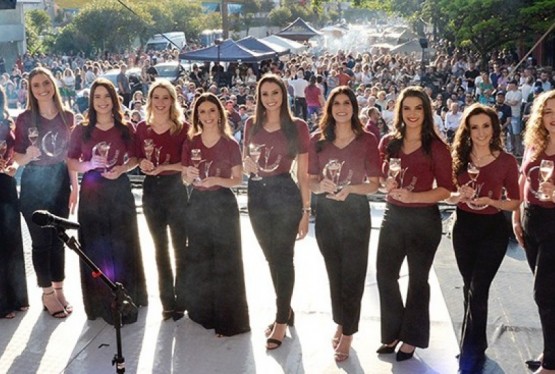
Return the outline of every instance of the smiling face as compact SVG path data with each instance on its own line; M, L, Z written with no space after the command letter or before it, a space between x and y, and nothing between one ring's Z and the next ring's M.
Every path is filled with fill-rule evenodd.
M418 97L410 96L404 99L401 109L403 122L407 127L409 129L421 129L423 124L424 118L424 108L422 100Z
M111 114L113 109L114 105L112 98L107 88L101 85L97 86L92 95L93 101L93 108L96 112L98 116Z
M200 124L204 129L211 128L218 126L218 121L220 117L219 109L216 104L209 101L205 101L199 104L197 109L198 117Z
M154 115L169 115L170 111L173 101L173 99L168 90L162 87L158 87L153 90L151 97L151 108Z
M493 135L493 127L491 119L486 113L481 113L476 115L471 116L468 120L468 124L470 132L470 138L474 146L483 147L488 147L491 142Z
M261 102L266 111L279 111L281 107L283 100L283 95L281 89L279 85L270 81L263 84L260 88L260 96Z
M348 123L350 125L353 114L353 107L350 99L347 95L343 94L338 94L333 98L331 111L333 117L337 124L343 124Z
M53 83L47 75L38 73L31 80L31 90L33 95L37 101L41 102L48 101L52 100L55 92L55 88Z

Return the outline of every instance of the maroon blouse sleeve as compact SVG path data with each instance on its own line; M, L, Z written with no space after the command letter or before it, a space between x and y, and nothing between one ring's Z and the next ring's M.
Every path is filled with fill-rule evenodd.
M318 132L313 134L310 140L309 153L308 174L313 175L319 175L320 173L318 155L316 151L316 147L321 134Z
M434 174L436 181L437 187L441 187L445 188L450 191L454 191L456 190L452 180L452 160L451 155L446 145L442 142L437 140L432 142L432 159Z
M30 144L27 134L28 123L30 116L30 111L26 111L21 113L16 120L15 139L15 143L14 150L16 153L25 154L27 148Z
M386 154L387 156L387 147L391 139L391 135L386 135L388 136L385 136L380 140L378 148L380 164L381 166L381 170L383 175L386 175L388 170L387 169Z
M371 134L365 134L366 142L366 158L365 163L366 175L369 177L378 177L382 176L381 167L382 164L379 150L378 149L378 143L376 137Z
M79 160L81 158L82 152L81 148L82 142L83 125L79 125L75 126L71 134L70 139L68 151L68 158L75 159Z
M297 118L296 123L298 131L299 147L299 154L304 154L309 152L310 138L309 129L308 131L308 126L305 121L298 119Z
M189 166L190 164L190 159L191 139L187 138L186 140L183 144L181 158L181 162L183 166Z
M240 165L242 165L242 159L240 147L239 145L235 139L229 139L228 142L229 142L229 146L230 158L231 166L234 167Z
M243 138L244 140L244 144L248 144L250 142L251 130L253 123L253 117L249 117L246 121L245 123L244 130L244 134Z

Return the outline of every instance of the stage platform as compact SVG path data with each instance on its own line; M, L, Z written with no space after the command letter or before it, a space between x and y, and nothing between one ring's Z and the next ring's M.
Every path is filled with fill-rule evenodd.
M431 340L429 349L417 349L414 359L397 364L394 354L378 356L375 351L380 344L380 315L375 273L376 247L384 204L372 203L372 225L369 262L359 332L355 335L349 360L341 363L335 363L330 340L335 329L331 316L328 282L322 257L316 244L313 223L309 236L297 243L295 255L296 283L292 304L296 315L295 327L290 329L281 348L266 352L264 330L274 315L274 297L268 267L252 231L248 216L241 214L244 265L252 332L228 338L216 338L213 330L206 330L186 317L179 321L162 321L153 245L143 216L139 209L139 224L149 297L149 306L140 310L139 321L122 329L124 355L127 373L180 373L197 374L220 373L232 374L247 373L349 373L444 374L457 372L458 331L462 317L462 282L453 258L450 239L444 234L430 278L431 292ZM0 373L116 373L111 361L116 351L115 329L101 320L88 321L82 307L77 255L68 249L66 255L66 292L76 311L66 320L56 320L41 310L40 295L30 261L30 240L25 232L28 283L31 308L13 320L0 319ZM542 345L537 315L531 295L532 277L513 246L492 291L489 335L491 344L484 373L527 373L523 361L538 353ZM405 289L407 281L407 269L404 265L401 275L401 284ZM245 206L245 196L239 196L240 205ZM504 309L512 305L516 310Z

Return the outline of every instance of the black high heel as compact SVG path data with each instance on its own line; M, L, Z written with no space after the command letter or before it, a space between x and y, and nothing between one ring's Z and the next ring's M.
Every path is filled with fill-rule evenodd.
M295 316L294 312L291 308L290 312L289 317L287 322L286 322L289 327L293 327L294 326ZM268 337L272 332L274 328L276 322L272 322L274 323L269 324L266 329L265 332L265 336Z
M172 318L173 318L174 321L177 321L184 317L185 311L176 310L173 314Z
M273 350L279 348L282 344L286 336L286 332L284 332L283 337L281 340L274 338L268 338L266 342L266 349L269 350ZM270 344L273 344L273 346L270 346Z
M167 312L165 309L162 313L162 317L164 321L165 321L171 318L174 314L174 310L168 310Z
M392 344L383 344L377 349L376 353L381 354L389 354L394 353L396 348L400 341L398 340L391 345Z
M407 353L399 350L396 355L396 361L399 362L405 361L411 359L413 356L415 351L415 347L412 352Z

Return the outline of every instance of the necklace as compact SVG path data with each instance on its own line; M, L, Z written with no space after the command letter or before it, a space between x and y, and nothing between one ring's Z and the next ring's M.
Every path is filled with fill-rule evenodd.
M493 156L493 154L491 152L487 154L481 156L477 156L474 152L471 152L471 156L478 162L486 158L486 157Z

